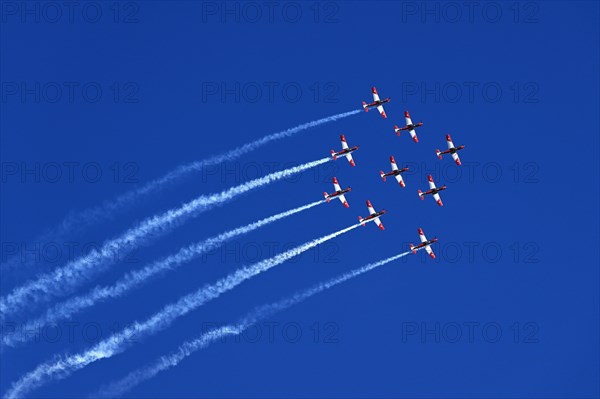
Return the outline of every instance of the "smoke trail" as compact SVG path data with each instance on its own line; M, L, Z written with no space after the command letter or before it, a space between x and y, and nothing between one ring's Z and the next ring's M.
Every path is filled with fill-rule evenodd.
M175 351L170 354L162 356L147 366L132 372L122 379L112 383L101 389L94 397L113 397L120 396L134 387L165 370L176 366L183 360L195 352L204 348L224 337L230 335L238 335L251 326L275 314L301 302L319 293L353 278L410 254L409 251L388 258L356 269L297 293L287 298L274 303L258 307L239 320L237 323L210 330L196 339L184 343Z
M361 224L356 224L328 235L313 240L270 258L238 270L210 285L206 285L198 290L181 298L176 302L168 305L143 322L134 322L132 326L114 334L82 353L60 357L40 365L14 383L5 395L6 399L21 398L33 390L53 380L65 378L75 371L83 368L91 363L101 359L109 358L125 350L130 344L128 337L135 333L137 337L143 338L168 327L173 321L226 292L231 290L243 282L325 242L357 228Z
M41 302L47 302L58 296L67 294L105 269L124 253L133 248L146 243L149 239L166 232L190 217L194 217L216 205L221 205L244 193L328 162L332 159L329 157L307 163L281 171L275 172L265 176L214 194L201 196L179 207L146 219L117 238L105 242L99 250L93 249L88 255L79 258L49 273L44 274L33 280L15 289L8 295L0 300L0 320L4 319L7 315L16 313Z
M60 240L63 235L80 233L87 227L103 220L110 220L119 211L132 205L141 198L147 195L158 191L192 173L200 171L207 167L234 160L271 142L295 135L300 132L323 124L341 119L360 113L363 110L355 110L330 116L296 126L283 131L271 134L221 154L203 160L181 165L160 178L153 180L138 188L122 195L112 201L108 201L97 207L68 215L60 224L46 233L34 240L34 242L44 242ZM18 267L30 267L33 262L22 262L16 255L3 264L0 264L2 273L14 271Z
M97 286L86 294L71 298L47 310L44 315L26 323L20 330L25 331L31 331L42 325L47 325L66 319L83 310L105 300L121 296L130 290L137 288L153 277L161 273L175 268L203 254L216 248L225 242L238 236L249 233L263 226L322 204L326 200L321 200L280 213L232 230L188 246L181 249L176 253L146 266L141 269L128 273L113 285L101 287ZM5 334L2 341L3 345L13 347L23 343L33 338L33 334Z

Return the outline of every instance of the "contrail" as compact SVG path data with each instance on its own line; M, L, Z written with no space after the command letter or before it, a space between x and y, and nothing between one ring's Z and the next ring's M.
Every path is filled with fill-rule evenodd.
M94 397L115 397L123 394L143 382L153 377L164 370L177 366L183 360L195 352L204 348L216 341L229 335L238 335L253 325L275 314L301 302L319 293L360 275L410 254L408 251L351 271L302 291L280 301L258 307L232 325L228 325L213 329L193 340L185 342L174 352L160 357L149 365L132 372L122 379L112 383L101 389Z
M153 277L161 273L175 268L203 254L216 248L229 240L241 235L249 233L263 226L323 204L327 200L321 200L274 215L193 244L183 248L174 254L152 263L140 269L126 274L114 284L110 286L96 287L86 294L68 299L47 310L43 315L26 323L20 330L25 331L32 331L40 326L55 323L61 320L67 319L75 314L100 302L108 299L120 297L130 290L137 288ZM33 338L34 334L8 334L3 337L2 342L4 346L15 347Z
M51 381L65 378L74 372L98 360L111 357L125 350L130 344L128 337L135 333L137 337L143 338L168 327L173 321L210 301L231 290L243 282L325 242L357 228L361 224L356 224L325 236L313 240L270 258L240 269L210 285L206 285L198 290L181 298L176 302L168 305L143 322L134 322L132 326L126 328L120 332L114 334L82 353L65 356L59 356L48 362L41 364L15 382L5 395L5 399L12 399L24 397L31 391L40 387Z
M49 273L43 274L36 279L16 288L8 295L0 299L0 320L11 314L19 312L42 302L47 302L58 296L65 295L71 292L80 285L104 270L120 256L133 248L145 244L149 239L166 232L181 223L188 218L193 217L214 206L221 205L234 198L249 191L280 180L328 162L332 159L328 157L273 173L250 181L215 194L201 196L177 208L171 209L163 213L146 219L120 236L104 243L100 250L94 249L88 254L73 261Z
M205 159L180 166L161 177L151 181L140 187L124 194L111 201L107 201L97 207L70 214L57 226L33 241L36 242L46 242L60 240L63 235L81 233L87 227L104 220L108 220L115 216L118 211L125 209L143 197L152 193L157 192L171 184L191 174L202 170L207 167L234 160L271 142L292 136L298 133L323 124L336 121L359 113L363 110L359 109L330 116L295 126L286 130L270 134L229 151ZM0 266L2 273L12 272L20 268L32 266L34 262L24 261L15 256Z

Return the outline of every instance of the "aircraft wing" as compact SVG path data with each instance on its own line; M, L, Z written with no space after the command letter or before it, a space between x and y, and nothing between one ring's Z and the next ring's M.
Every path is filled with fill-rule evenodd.
M435 259L435 255L432 250L430 246L428 245L424 247L426 248L425 249L427 253L428 253L431 258Z
M384 230L384 227L382 223L379 218L375 218L374 221L377 226L382 230Z
M436 187L431 175L429 175L428 178L429 186L430 190L432 190L436 188Z
M446 136L446 137L448 149L450 149L454 148L454 145L449 134L447 135Z
M460 159L457 153L453 153L451 154L453 159L454 159L455 163L460 166L461 164Z
M405 111L405 118L406 124L407 126L412 125L412 121L410 115L408 111Z
M413 141L418 142L418 138L414 129L410 129L412 130L409 130L409 132L413 140Z
M344 135L342 135L340 136L342 147L343 149L347 149L349 148Z
M436 194L433 194L434 199L435 199L439 206L443 206L443 204L441 200L440 195L438 193L434 193Z
M345 155L347 159L351 165L351 166L355 166L355 164L353 160L353 158L351 154L352 153L349 153Z
M427 240L426 236L425 236L423 231L420 227L418 230L419 236L421 242L426 242Z
M387 118L387 116L385 112L384 107L382 105L378 105L380 106L377 106L377 109L382 116L383 118Z
M369 202L371 201L367 201L367 204L368 210L370 214L371 215L376 213L376 212L373 207L371 203Z
M341 188L338 182L336 177L333 178L333 183L335 191L338 192L336 191L341 191Z
M401 175L399 174L395 176L395 177L399 184L403 187L405 187L405 184Z
M390 157L391 167L393 171L394 171L398 170L398 168L396 164L395 160L393 156Z
M344 195L341 195L337 198L339 198L343 205L347 208L349 208L349 206L346 200Z
M375 102L379 102L380 100L379 96L378 95L377 91L375 87L372 87L372 90L373 98Z

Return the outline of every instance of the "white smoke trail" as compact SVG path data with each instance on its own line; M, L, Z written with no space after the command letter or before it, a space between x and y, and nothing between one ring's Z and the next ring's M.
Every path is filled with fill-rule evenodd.
M275 314L299 303L319 293L360 275L410 254L409 251L388 258L356 269L297 293L287 298L274 303L258 307L249 313L233 325L228 325L211 330L196 339L183 343L176 351L160 357L149 365L132 372L122 379L112 383L101 389L98 393L93 395L94 398L101 397L113 398L121 395L143 382L165 370L176 366L187 357L228 335L238 335L251 326Z
M193 244L181 249L176 253L137 270L126 274L114 284L110 286L96 287L86 294L70 298L49 309L41 316L26 323L20 330L25 331L32 331L40 326L52 324L68 318L81 311L107 299L116 298L140 286L153 277L161 273L175 268L203 254L216 248L229 240L241 235L249 233L263 226L312 208L325 202L325 200L321 200L274 215ZM14 347L34 338L34 334L5 334L2 340L3 345L7 347Z
M221 205L230 200L249 191L266 185L328 162L332 159L329 157L307 163L261 177L212 195L203 195L179 207L146 219L117 238L105 242L99 250L94 249L88 255L79 258L49 273L44 274L33 280L15 289L8 295L0 299L0 320L11 314L18 312L42 302L47 302L58 296L67 294L105 269L125 252L145 243L151 238L166 232L190 217L194 217L216 205Z
M231 290L243 282L325 242L357 228L361 224L356 224L328 235L313 240L270 258L238 270L210 285L205 286L196 291L181 298L176 302L168 305L143 322L134 322L132 326L114 334L82 353L59 357L51 361L41 364L15 382L5 395L5 399L14 399L23 397L33 390L51 381L65 378L74 372L98 360L108 358L125 350L130 344L128 337L135 333L137 337L143 338L168 327L174 320L192 311L224 293Z
M146 195L156 192L192 173L200 171L207 167L234 160L271 142L292 136L300 132L326 123L336 121L360 113L360 109L330 116L313 121L301 124L283 131L267 135L261 138L221 154L180 166L160 178L153 180L134 190L121 195L112 201L108 201L97 207L68 215L60 224L43 235L35 239L34 242L41 242L58 241L64 236L82 232L84 228L104 220L108 220L116 215L117 211L125 209ZM2 274L31 266L33 262L23 261L16 256L1 265Z

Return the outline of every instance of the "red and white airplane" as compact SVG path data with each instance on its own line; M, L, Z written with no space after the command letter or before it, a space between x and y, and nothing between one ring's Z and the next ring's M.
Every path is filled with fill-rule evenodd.
M449 134L447 134L446 137L448 149L449 150L441 151L438 149L436 149L436 154L440 160L441 158L442 160L442 155L445 154L451 154L452 157L458 166L460 166L461 162L457 152L465 147L464 145L458 146L460 147L455 147L453 143Z
M381 216L387 212L387 211L383 209L377 213L374 209L372 205L368 199L366 202L370 215L368 217L364 218L360 216L358 217L359 221L364 227L366 223L370 221L374 221L378 227L382 230L384 230L384 227L379 218Z
M339 156L345 156L352 166L354 167L355 165L354 161L352 157L351 153L355 151L360 147L356 146L349 148L344 135L340 136L342 146L342 150L338 152L331 150L331 153L334 160L337 160L338 155Z
M333 183L335 191L333 193L329 194L326 192L324 192L324 196L328 203L333 198L339 198L343 205L347 208L349 208L349 205L345 198L344 194L349 192L351 191L351 187L349 187L343 190L341 188L336 177L333 177Z
M408 111L405 111L405 116L406 126L399 128L396 124L394 127L395 133L396 131L397 136L400 136L401 131L406 130L408 130L414 142L418 143L418 138L416 134L415 130L423 125L423 122L419 122L415 124L414 125L412 121L410 115Z
M387 116L384 109L382 104L384 104L390 101L391 99L392 98L388 97L382 100L380 99L376 89L375 87L372 87L372 92L374 101L371 103L367 104L367 103L363 101L362 105L366 112L368 112L369 108L372 107L376 107L379 112L383 118L387 118Z
M408 166L401 169L398 168L396 164L395 160L393 156L390 156L390 159L392 170L391 172L385 173L382 171L380 171L380 175L384 182L386 181L386 177L390 176L394 176L400 185L401 187L405 187L405 184L401 175L401 173L408 171L409 170Z
M428 178L430 190L423 192L420 190L418 190L419 197L423 200L424 200L424 196L427 195L432 194L439 206L443 206L443 204L439 195L438 192L447 189L446 184L441 187L437 188L435 184L431 175L428 175Z
M435 255L432 250L430 246L432 244L438 241L438 240L435 236L432 240L427 240L426 236L424 234L423 230L419 227L418 231L421 243L419 245L415 246L412 244L410 244L410 248L413 253L416 254L417 250L424 247L426 251L429 255L431 258L435 259Z

